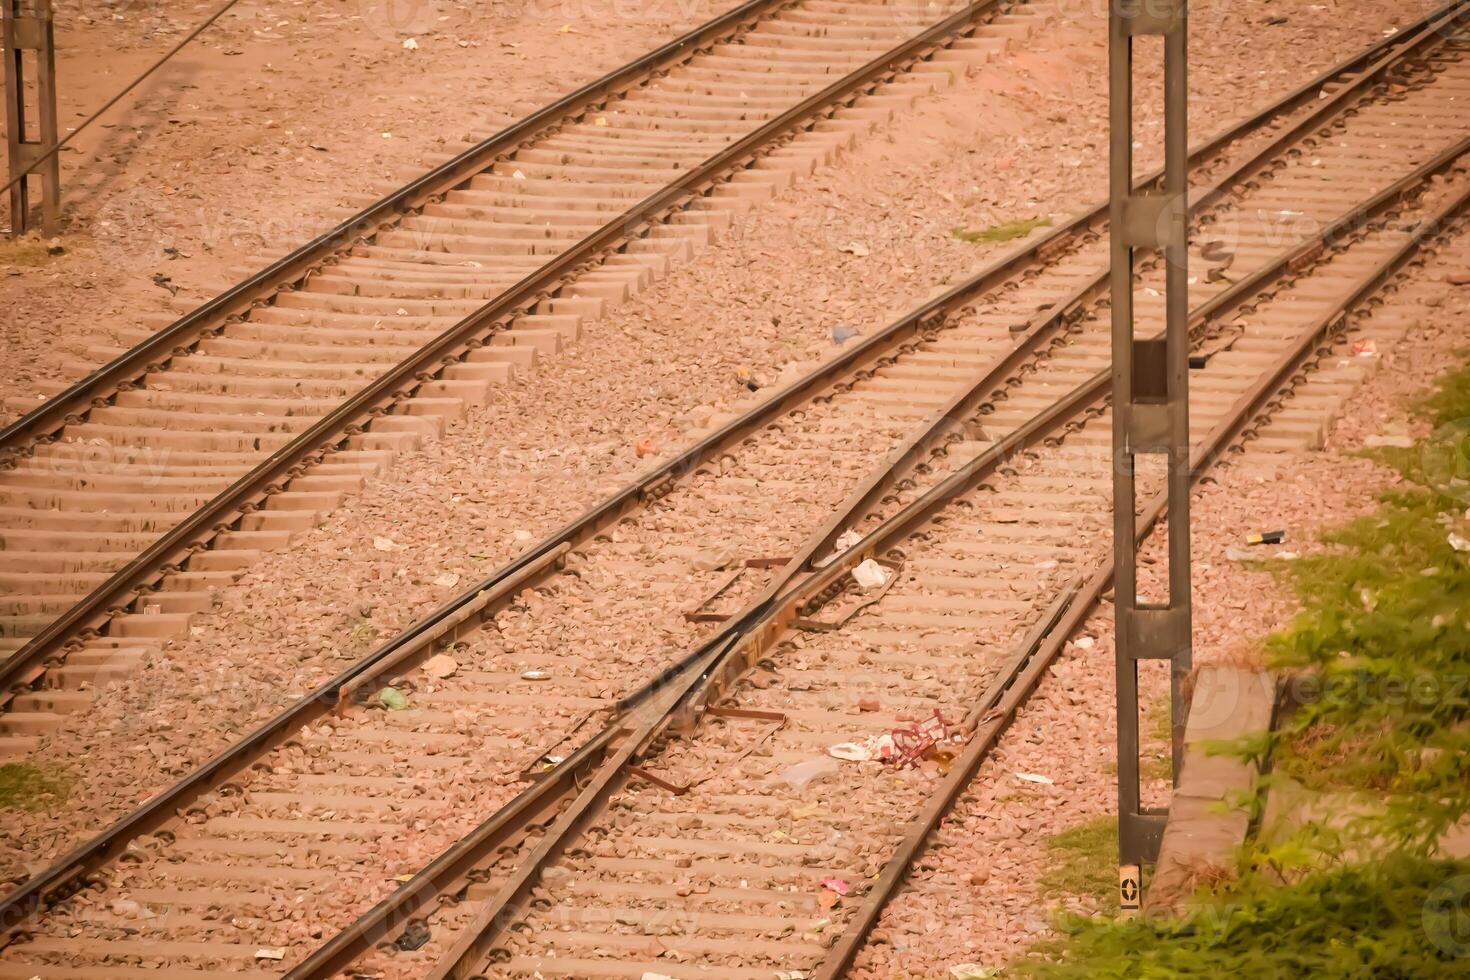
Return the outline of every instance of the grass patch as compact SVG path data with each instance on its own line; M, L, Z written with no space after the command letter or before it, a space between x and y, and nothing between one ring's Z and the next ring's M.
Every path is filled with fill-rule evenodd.
M378 629L368 617L360 617L353 620L350 625L349 635L355 647L361 649L372 645L378 637Z
M1047 840L1047 866L1037 882L1043 894L1063 894L1090 898L1101 912L1115 913L1118 908L1118 841L1116 818L1104 817L1080 825L1055 835Z
M1173 766L1172 759L1168 754L1146 753L1142 755L1140 762L1140 774L1143 781L1151 781L1172 780L1173 774Z
M1155 700L1144 709L1144 722L1140 727L1144 739L1172 746L1172 706L1170 697L1166 695Z
M1171 780L1173 775L1172 752L1172 709L1169 697L1165 696L1154 700L1144 707L1140 721L1140 775L1144 781Z
M49 258L48 247L45 243L23 239L16 241L0 241L0 265L31 267L44 265Z
M69 793L74 780L67 774L54 768L45 768L24 762L16 763L0 763L0 809L36 811L64 802Z
M1020 219L978 230L969 230L962 227L954 227L951 232L955 238L965 242L982 244L1001 243L1023 238L1039 228L1051 226L1052 222L1048 219L1037 218L1033 219Z
M1416 413L1438 425L1462 419L1470 412L1470 369L1464 368L1439 378L1433 390L1416 404ZM1470 350L1460 350L1456 353L1463 359L1470 358Z

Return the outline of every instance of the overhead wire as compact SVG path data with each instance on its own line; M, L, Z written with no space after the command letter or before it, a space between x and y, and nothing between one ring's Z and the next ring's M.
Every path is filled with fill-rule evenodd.
M0 190L0 195L8 191L36 169L67 146L72 140L171 59L184 47L196 38L226 13L239 4L242 0L229 0L160 58L76 127L32 161Z

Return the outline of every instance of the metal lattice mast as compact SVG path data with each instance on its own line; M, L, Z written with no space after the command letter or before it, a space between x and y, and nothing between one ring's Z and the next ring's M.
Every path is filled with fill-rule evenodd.
M29 174L10 188L11 235L21 235L32 228L30 186L34 178L41 184L41 225L48 234L57 230L61 201L59 159L53 151L47 159L40 158L58 142L54 39L51 0L2 0L7 140L7 158L11 182L29 170ZM34 139L27 130L32 124L27 104L28 94L34 94L35 130Z
M1110 118L1114 501L1116 569L1115 590L1120 857L1124 908L1138 906L1138 865L1157 856L1167 813L1142 810L1139 777L1138 661L1171 661L1172 726L1176 782L1183 734L1181 686L1191 666L1191 620L1189 515L1187 101L1187 0L1110 0ZM1162 36L1164 61L1165 171L1161 190L1135 194L1133 186L1133 49L1135 37ZM1165 454L1168 473L1168 601L1142 604L1137 596L1135 463L1140 454ZM1136 336L1134 318L1134 251L1163 251L1166 268L1166 330L1164 336Z

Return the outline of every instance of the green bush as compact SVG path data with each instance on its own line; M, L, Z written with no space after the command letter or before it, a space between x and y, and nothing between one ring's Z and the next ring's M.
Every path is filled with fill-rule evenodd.
M1180 919L1139 918L1119 921L1070 917L1062 924L1063 936L1007 970L1007 976L1052 980L1144 980L1198 977L1262 980L1311 978L1405 980L1470 976L1470 943L1462 903L1470 891L1470 863L1435 862L1403 855L1369 866L1347 866L1278 888L1255 877L1214 895Z

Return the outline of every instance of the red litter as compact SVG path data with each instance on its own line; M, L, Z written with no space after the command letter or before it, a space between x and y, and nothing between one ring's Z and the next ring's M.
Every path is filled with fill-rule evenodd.
M917 767L931 749L947 736L948 724L938 709L934 710L933 716L906 729L895 729L891 732L895 751L893 760L899 769L910 766Z

